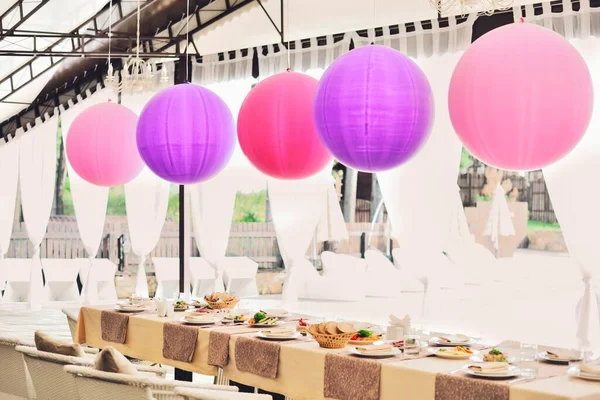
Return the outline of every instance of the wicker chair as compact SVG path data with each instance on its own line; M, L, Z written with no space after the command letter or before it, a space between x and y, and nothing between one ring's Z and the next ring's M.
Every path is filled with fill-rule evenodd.
M76 332L78 321L79 308L65 308L61 310L64 315L66 316L70 331L73 341L75 341Z
M176 388L175 392L187 400L271 400L273 399L271 395L246 393L226 392L222 392L207 390L184 388Z
M105 372L96 370L90 367L69 365L64 367L65 371L73 375L81 400L182 400L183 397L175 393L175 387L182 387L207 390L237 392L237 388L233 386L207 385L188 382L152 378Z
M26 365L37 394L37 400L53 400L57 399L66 400L79 400L79 396L73 375L69 374L64 371L64 366L69 365L86 366L91 367L94 363L94 358L90 357L73 357L39 351L35 348L22 346L17 346L16 350L24 355ZM162 368L136 365L137 370L148 375L164 378L166 375L166 370Z
M15 346L28 344L16 338L4 337L0 337L0 360L2 367L2 371L0 374L0 398L5 398L11 395L23 399L36 399L36 393L25 363L23 359L23 355L15 350Z

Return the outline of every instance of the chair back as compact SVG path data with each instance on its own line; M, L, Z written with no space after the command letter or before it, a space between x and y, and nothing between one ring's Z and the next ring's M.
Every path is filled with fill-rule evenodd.
M115 283L115 274L118 267L108 259L92 258L93 277L97 284L98 298L101 301L114 302L118 301L118 298ZM89 259L82 259L81 268L79 272L81 281L85 286L90 269L90 264ZM86 290L82 289L82 293Z
M392 262L380 251L375 249L370 249L365 252L365 258L367 265L368 271L373 272L384 272L391 273L398 272L396 268Z
M223 392L212 390L207 390L187 388L176 388L175 392L180 395L186 400L271 400L273 399L271 395L263 394L228 392Z
M84 367L68 365L64 367L65 371L73 376L80 400L155 400L151 390L147 385L139 384L134 384L134 382L140 382L140 380L128 375L98 371L90 367Z
M32 259L22 258L7 258L2 260L0 265L3 271L4 278L6 281L5 291L2 299L2 303L17 302L25 302L28 298Z
M82 267L82 263L87 261L84 259L50 259L46 258L41 260L45 279L45 293L47 301L77 301L79 298L79 291L77 285L77 277Z
M4 398L3 394L15 396L27 399L35 398L35 390L25 363L22 354L16 351L15 347L22 344L18 339L5 337L0 337L0 361L2 364L2 370L0 374L0 398Z
M93 358L80 358L44 352L38 350L32 347L21 346L17 346L16 351L22 353L34 387L37 395L37 400L79 400L78 392L73 375L67 373L63 370L65 365L82 365L89 366L93 365Z
M156 297L169 298L177 298L179 291L179 259L172 257L153 257L153 262L154 264L157 283Z
M251 259L247 257L226 257L221 260L219 264L219 268L223 270L225 275L230 278L255 278L258 271L258 263Z

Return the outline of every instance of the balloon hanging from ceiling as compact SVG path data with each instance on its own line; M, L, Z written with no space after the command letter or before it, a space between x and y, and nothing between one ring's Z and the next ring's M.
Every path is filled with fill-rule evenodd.
M137 115L129 109L116 103L107 102L91 106L79 114L73 121L69 129L66 141L66 152L69 162L76 173L87 182L100 186L118 186L129 182L139 174L144 165L136 146L136 131Z
M235 129L232 115L224 101L211 91L203 87L192 84L181 84L170 87L155 95L147 104L140 115L137 127L137 144L140 155L148 167L158 176L168 181L179 184L187 184L199 182L212 178L224 168L233 153L235 145Z
M502 169L522 171L540 169L560 159L573 149L585 133L592 114L593 102L592 80L586 63L576 49L565 38L550 30L533 24L515 23L492 30L477 40L468 48L459 61L451 79L449 93L449 111L453 126L461 141L472 154L485 163Z
M314 95L319 81L307 75L293 72L284 72L272 76L257 84L246 97L241 107L238 118L238 138L242 150L251 163L264 174L281 179L299 179L308 177L322 170L331 160L331 156L319 139L313 119Z
M425 75L413 61L399 52L387 47L376 45L370 45L353 50L336 60L325 72L319 84L315 102L314 117L321 140L339 162L358 170L373 172L388 170L402 164L412 157L426 142L432 127L434 114L434 102L430 86Z

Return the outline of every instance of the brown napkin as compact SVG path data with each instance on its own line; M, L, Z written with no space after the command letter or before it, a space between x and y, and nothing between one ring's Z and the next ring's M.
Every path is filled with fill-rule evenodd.
M235 343L235 361L237 369L243 372L247 372L264 377L273 379L277 377L280 347L279 343L270 342L243 336L239 336Z
M191 362L194 354L198 337L198 328L187 326L175 323L165 323L163 326L163 357L169 359L185 362Z
M126 340L129 315L107 310L103 310L101 313L101 332L102 340L109 342L124 344Z
M375 361L362 359L340 354L328 353L325 358L324 389L324 397L342 400L379 400L379 395L380 376L381 370L381 364Z
M509 384L487 380L477 379L470 377L457 375L443 374L437 374L435 384L435 400L477 400L481 399L492 400L509 400Z
M208 364L214 366L223 367L228 364L229 350L229 344L230 334L225 332L214 331L210 331L209 339L208 356Z

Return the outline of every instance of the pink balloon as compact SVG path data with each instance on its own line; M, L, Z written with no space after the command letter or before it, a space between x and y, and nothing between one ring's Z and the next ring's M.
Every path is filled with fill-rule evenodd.
M320 171L331 161L332 157L319 138L313 118L313 108L318 81L304 73L284 72L272 76L261 82L252 89L243 102L238 117L238 136L241 149L252 164L263 173L272 177L283 179L299 179L308 177Z
M117 186L125 184L137 176L144 166L143 162L138 152L136 142L136 132L137 116L134 112L123 106L112 102L108 102L91 106L76 117L70 126L66 142L66 151L69 162L77 174L83 179L90 183L100 186Z
M462 56L452 76L449 91L449 112L455 130L464 145L472 154L485 163L505 170L533 170L542 168L560 159L573 149L585 133L592 114L593 102L592 80L587 65L576 49L564 38L551 30L529 23L515 23L492 30L474 42Z

